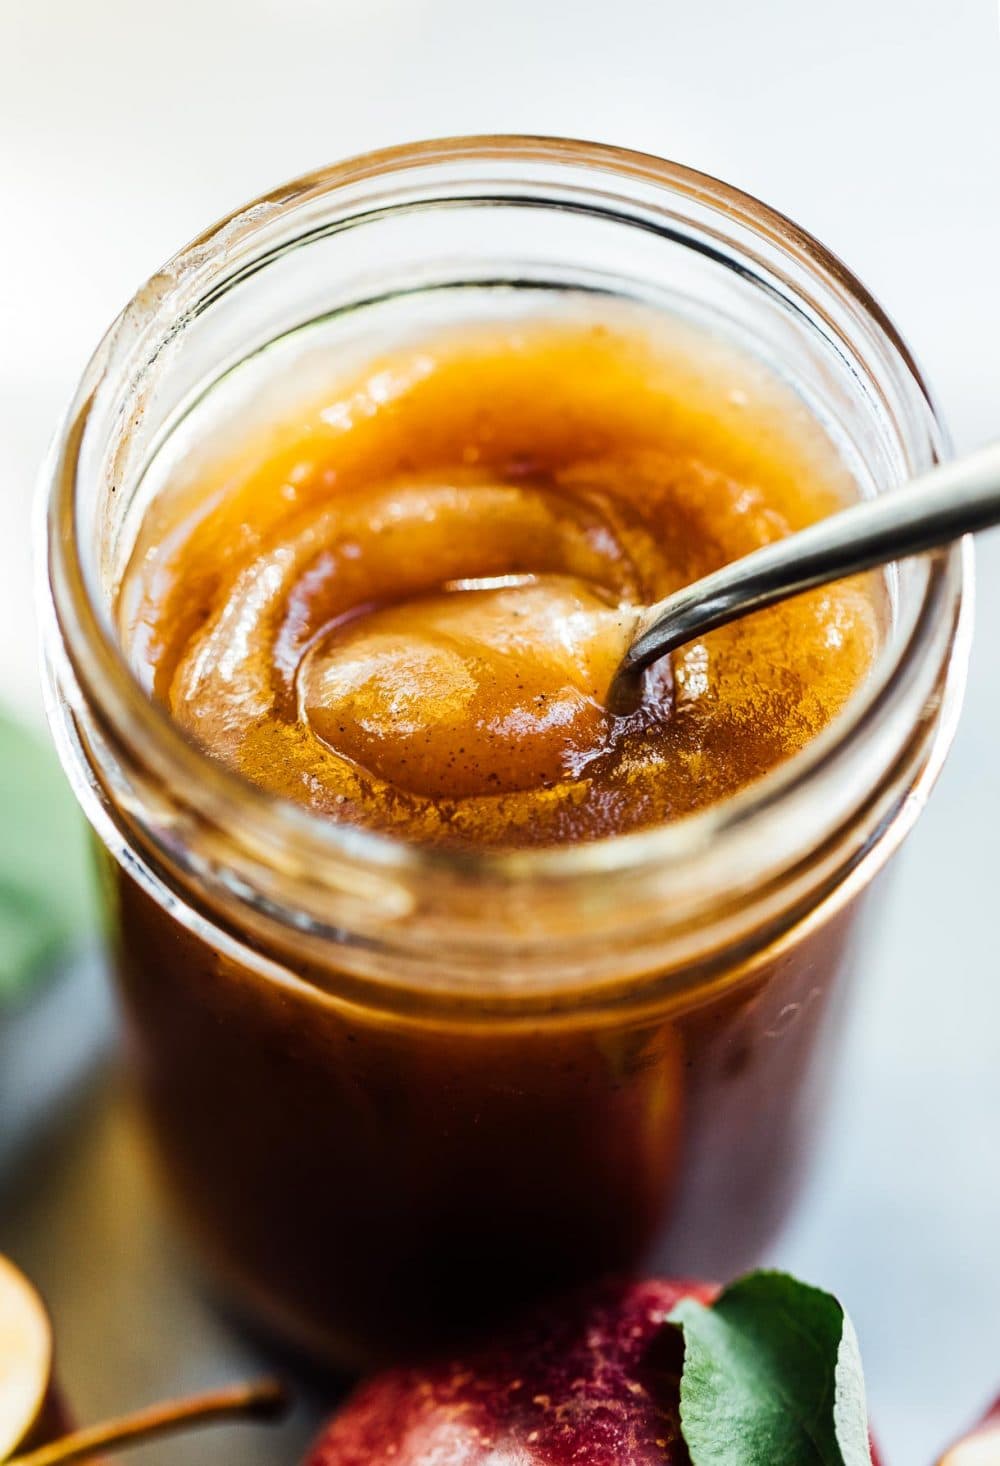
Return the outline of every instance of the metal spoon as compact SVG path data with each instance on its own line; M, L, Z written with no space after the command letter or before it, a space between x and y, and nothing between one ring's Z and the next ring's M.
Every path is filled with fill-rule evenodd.
M903 486L836 513L802 531L765 546L639 611L630 647L612 681L607 703L612 711L628 711L639 699L641 672L653 662L686 643L736 619L826 583L931 549L1000 522L1000 447L998 443L937 468Z

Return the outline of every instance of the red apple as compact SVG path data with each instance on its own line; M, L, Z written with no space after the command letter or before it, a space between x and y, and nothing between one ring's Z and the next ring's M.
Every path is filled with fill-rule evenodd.
M536 1316L477 1354L432 1365L388 1370L362 1385L308 1455L307 1466L558 1466L688 1466L679 1426L679 1376L683 1353L679 1334L661 1326L675 1305L686 1295L708 1302L717 1290L703 1283L653 1280L633 1283L609 1283L579 1294Z

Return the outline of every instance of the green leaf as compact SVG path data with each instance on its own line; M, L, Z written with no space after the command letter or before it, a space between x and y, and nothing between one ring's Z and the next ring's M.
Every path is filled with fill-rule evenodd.
M0 983L0 1006L21 995L73 941L84 938L94 923L94 903L84 823L56 758L46 742L10 720L0 716Z
M670 1317L684 1332L685 1350L680 1399L681 1427L694 1466L871 1466L864 1387L856 1335L842 1307L833 1296L778 1272L755 1272L730 1285L709 1307L690 1299L683 1301Z

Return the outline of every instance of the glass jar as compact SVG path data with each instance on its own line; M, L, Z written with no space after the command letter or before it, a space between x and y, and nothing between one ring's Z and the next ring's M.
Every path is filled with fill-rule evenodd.
M941 766L959 710L969 638L967 551L957 547L902 564L891 573L892 625L873 675L823 737L740 796L669 826L571 848L458 856L431 852L323 819L254 789L191 745L127 669L109 611L152 484L155 455L237 367L310 322L357 342L376 312L431 319L466 308L502 311L526 291L589 291L640 300L706 324L772 364L822 420L868 495L931 466L942 451L943 433L911 355L876 303L839 262L794 224L727 185L656 158L573 141L488 137L426 143L367 155L297 181L227 218L180 253L138 292L90 362L48 466L45 616L50 718L67 772L99 837L115 964L140 1089L164 1176L209 1259L245 1303L331 1361L352 1367L437 1341L565 1282L640 1265L723 1276L756 1259L784 1213L812 1144L846 988L863 961L858 918L872 881L913 823Z

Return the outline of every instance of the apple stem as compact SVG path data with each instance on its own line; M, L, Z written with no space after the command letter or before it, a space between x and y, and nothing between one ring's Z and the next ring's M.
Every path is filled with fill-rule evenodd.
M266 1380L254 1384L233 1386L185 1400L162 1403L124 1418L74 1432L54 1442L10 1459L7 1466L66 1466L70 1463L86 1460L98 1453L113 1451L172 1432L233 1418L270 1419L279 1417L287 1405L287 1394L277 1381Z

